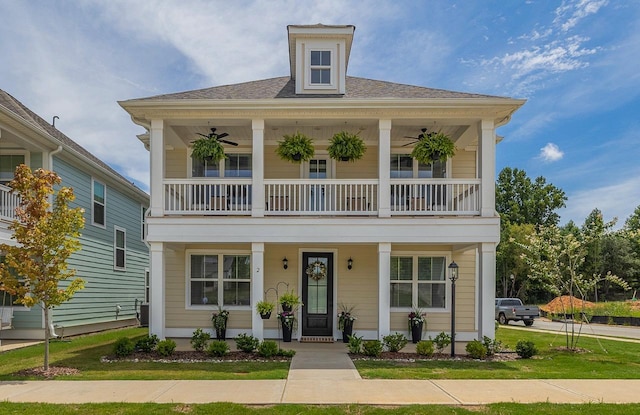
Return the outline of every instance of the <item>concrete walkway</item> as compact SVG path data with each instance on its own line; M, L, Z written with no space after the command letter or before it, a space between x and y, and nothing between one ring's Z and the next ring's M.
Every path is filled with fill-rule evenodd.
M420 404L475 405L503 402L598 403L640 403L640 380L380 380L362 380L342 344L311 344L294 342L282 344L282 348L293 348L297 352L291 364L287 380L241 380L223 381L207 380L201 381L179 380L133 381L10 381L0 382L0 401L64 403L117 402L194 403L225 402L262 405L288 403L313 404L346 404L397 405ZM414 345L409 344L406 349L413 349Z

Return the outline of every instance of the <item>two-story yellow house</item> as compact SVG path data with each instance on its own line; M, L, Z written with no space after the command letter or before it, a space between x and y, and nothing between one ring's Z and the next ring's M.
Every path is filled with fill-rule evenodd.
M275 293L297 292L305 305L298 310L298 328L293 338L316 337L341 338L336 318L342 304L356 308L354 332L372 340L396 331L407 333L407 316L414 305L427 312L426 336L450 331L451 289L448 266L454 261L459 267L455 316L458 342L494 335L495 256L500 233L499 218L495 210L495 170L496 128L506 124L524 100L448 91L346 76L355 26L293 25L288 26L290 76L119 102L135 122L148 132L139 136L151 153L151 204L147 222L147 240L151 248L151 282L150 331L161 337L190 337L195 328L211 328L211 313L221 305L230 312L227 337L247 332L259 338L278 338L277 319L262 320L254 308L258 300L276 301ZM409 155L422 130L447 133L455 143L456 155L446 162L420 164ZM332 160L326 151L330 138L339 131L359 132L368 147L363 158L354 162ZM279 141L298 131L314 139L315 156L300 165L279 159L276 150ZM212 130L225 134L227 160L209 164L191 157L191 143ZM306 268L319 260L327 270L311 279Z

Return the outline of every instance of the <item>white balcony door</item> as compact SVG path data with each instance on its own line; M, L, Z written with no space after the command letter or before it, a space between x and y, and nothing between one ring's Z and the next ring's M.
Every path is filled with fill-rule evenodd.
M329 188L321 183L320 183L309 186L308 201L311 211L321 211L332 210L329 204L330 200L328 192ZM309 160L306 174L309 179L319 180L331 178L330 158L326 157L320 157Z

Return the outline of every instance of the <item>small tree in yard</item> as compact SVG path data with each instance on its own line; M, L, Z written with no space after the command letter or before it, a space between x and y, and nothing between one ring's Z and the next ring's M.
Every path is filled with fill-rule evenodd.
M625 281L609 272L604 275L595 273L591 275L583 275L580 271L583 265L590 246L595 239L601 237L604 232L613 226L613 222L597 228L586 227L569 233L563 232L556 225L544 226L528 237L528 243L520 245L526 250L523 257L529 266L530 278L541 282L548 291L558 296L568 295L570 299L569 309L562 311L566 313L576 313L579 309L581 316L584 316L584 301L588 293L592 292L598 282L605 280L620 286L624 289L628 289L628 285ZM582 327L583 319L581 317L577 333L574 320L566 326L566 347L571 350L576 350ZM573 304L573 297L581 298L581 307Z
M74 277L76 269L68 269L67 261L72 253L80 249L79 236L84 225L83 208L69 208L69 205L75 198L72 188L61 187L56 193L53 186L61 184L61 179L56 173L41 169L32 172L30 168L24 165L16 167L14 180L8 185L21 196L20 206L16 210L16 219L10 226L18 246L0 245L0 249L5 255L5 261L0 266L0 288L17 297L16 302L29 307L39 305L44 309L45 329L44 371L49 370L49 341L51 333L49 327L49 314L51 309L71 299L74 293L84 287L84 280ZM71 279L64 287L60 287L60 282ZM55 195L52 207L48 196Z

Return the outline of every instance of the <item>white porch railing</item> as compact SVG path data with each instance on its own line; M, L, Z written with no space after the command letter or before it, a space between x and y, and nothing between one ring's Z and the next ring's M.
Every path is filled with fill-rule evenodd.
M332 179L264 179L264 201L252 200L252 190L251 179L199 179L168 179L164 181L164 210L166 215L251 215L253 202L264 205L264 215L295 216L311 215L318 216L337 216L356 215L377 216L379 207L379 184L377 179L340 180ZM481 179L391 179L390 194L391 214L401 216L480 215L481 193Z
M164 209L166 214L188 215L192 214L199 215L250 215L252 207L251 198L251 179L172 179L164 181Z
M0 219L8 221L13 221L16 217L15 212L15 208L19 206L20 202L20 196L16 193L12 193L12 189L9 187L4 185L0 185Z
M391 209L392 215L480 215L480 208L481 194L480 189L481 179L391 179Z
M298 180L265 180L265 214L272 215L373 215L377 213L377 204L378 180L368 180L296 179Z

